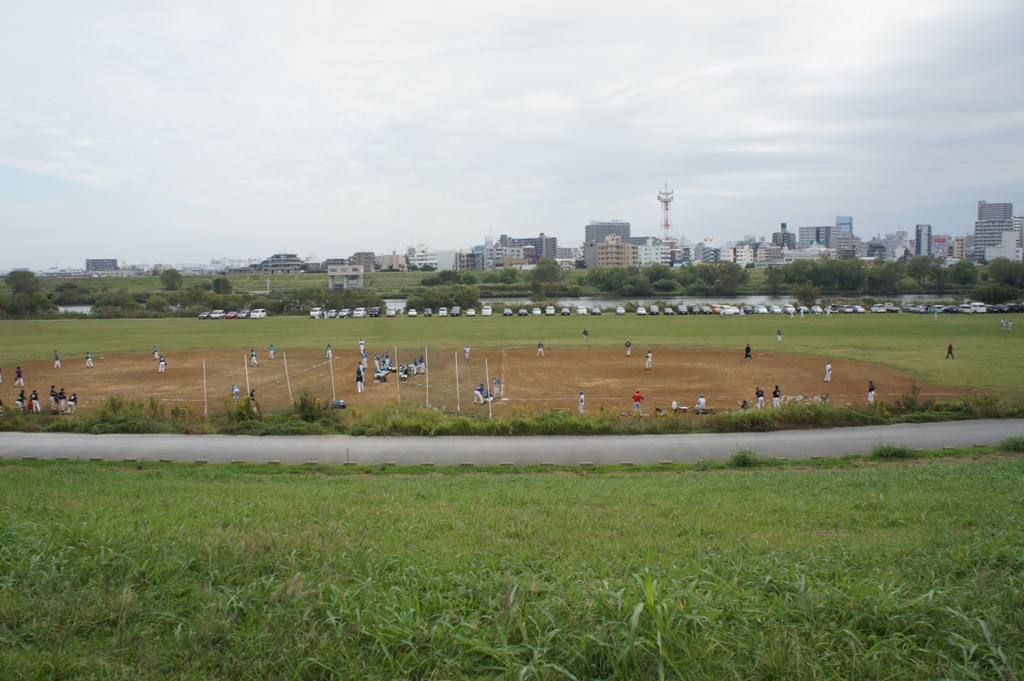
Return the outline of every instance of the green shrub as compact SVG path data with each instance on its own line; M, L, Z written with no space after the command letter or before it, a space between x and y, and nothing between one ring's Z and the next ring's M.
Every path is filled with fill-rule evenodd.
M741 449L731 456L728 462L728 466L736 468L752 468L766 465L769 461L753 449Z
M1001 441L1000 446L1003 450L1019 453L1024 453L1024 435L1020 435L1007 438Z
M909 446L886 443L880 443L872 448L871 457L876 459L885 460L907 459L916 457L916 453Z

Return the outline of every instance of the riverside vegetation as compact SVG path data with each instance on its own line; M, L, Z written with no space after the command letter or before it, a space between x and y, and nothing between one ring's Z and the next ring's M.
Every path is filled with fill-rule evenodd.
M0 677L7 679L409 678L424 679L860 679L1017 679L1024 673L1024 512L1020 488L1024 458L990 449L927 454L910 466L882 451L875 457L829 459L784 469L750 451L716 467L745 471L711 475L692 465L647 469L471 470L350 470L345 468L18 461L8 463L0 480L0 646Z

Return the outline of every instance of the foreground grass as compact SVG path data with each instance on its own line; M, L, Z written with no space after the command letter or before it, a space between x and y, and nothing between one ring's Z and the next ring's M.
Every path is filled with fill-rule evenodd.
M1018 678L1024 668L1024 511L1020 490L1024 458L796 473L759 468L750 473L583 475L520 472L504 475L334 476L251 467L14 465L0 475L0 674L1 678L466 678L816 678Z

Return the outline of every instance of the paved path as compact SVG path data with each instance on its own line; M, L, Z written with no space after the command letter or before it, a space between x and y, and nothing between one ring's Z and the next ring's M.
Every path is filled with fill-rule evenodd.
M313 462L324 464L417 464L428 462L438 465L495 465L506 463L521 465L590 463L604 465L628 462L638 465L664 462L689 463L704 459L726 460L739 449L752 448L764 456L806 459L815 456L839 456L849 453L867 453L878 443L904 444L914 448L932 449L996 444L1006 437L1024 434L1024 419L1003 419L759 433L618 436L458 437L388 437L370 438L346 436L261 437L206 435L81 435L70 434L0 433L0 457L4 458L75 459L206 461L210 463L234 462L298 464Z

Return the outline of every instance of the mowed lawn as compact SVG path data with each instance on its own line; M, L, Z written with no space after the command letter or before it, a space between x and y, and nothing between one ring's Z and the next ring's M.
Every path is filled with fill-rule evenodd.
M1002 332L997 315L940 315L937 322L931 315L893 314L839 315L791 319L777 314L724 318L716 316L668 316L647 317L607 315L566 317L385 318L314 320L301 317L280 317L261 320L197 320L193 319L0 321L0 366L10 372L17 363L50 359L54 349L59 349L65 362L82 360L87 350L95 355L150 353L155 345L171 359L173 353L257 348L262 357L271 342L280 350L324 348L330 342L338 353L355 349L358 338L365 338L368 348L397 347L404 352L455 352L467 344L477 349L531 347L543 341L549 355L583 345L582 329L590 331L590 345L621 348L628 338L637 353L650 348L732 349L739 357L748 341L756 354L765 352L806 355L879 363L895 368L933 384L989 392L1012 398L1024 397L1024 318L1018 319L1019 330ZM954 344L956 360L944 360L949 342ZM776 342L776 330L783 330L783 343Z
M239 679L417 678L422 679L646 679L651 678L736 679L1017 679L1024 670L1024 506L1021 493L1024 459L991 457L983 460L743 473L435 473L416 475L340 475L291 469L32 462L8 465L0 479L0 678Z

